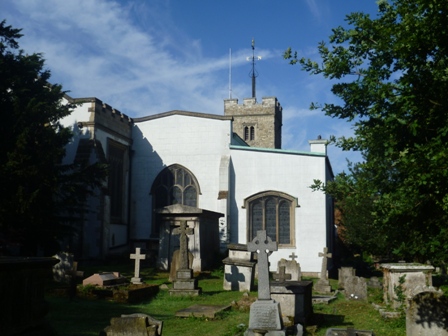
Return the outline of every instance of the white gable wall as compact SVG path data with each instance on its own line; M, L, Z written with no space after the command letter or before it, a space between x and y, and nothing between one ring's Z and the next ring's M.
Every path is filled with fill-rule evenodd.
M321 269L322 260L317 256L327 244L327 216L328 198L321 192L314 192L309 188L313 183L313 179L319 179L326 182L326 156L317 154L306 154L290 153L286 151L262 150L251 148L239 148L232 146L231 154L235 180L231 183L234 187L234 199L230 200L233 205L230 219L231 225L231 234L237 231L237 239L234 235L230 238L244 244L247 243L247 209L243 208L245 199L256 193L271 190L282 192L286 193L298 199L298 206L295 211L296 215L295 222L295 248L282 248L270 255L270 271L276 271L278 260L282 258L289 259L289 255L294 251L297 256L303 272L319 273Z
M133 134L132 188L133 192L131 203L131 212L133 216L131 224L131 239L148 239L151 233L152 207L152 198L150 191L155 178L164 168L173 164L179 164L190 170L197 179L201 193L199 196L198 207L204 209L223 213L222 202L218 200L218 194L220 190L220 168L223 156L229 156L230 151L229 147L231 136L231 120L213 119L182 115L172 115L167 117L162 117L135 123Z

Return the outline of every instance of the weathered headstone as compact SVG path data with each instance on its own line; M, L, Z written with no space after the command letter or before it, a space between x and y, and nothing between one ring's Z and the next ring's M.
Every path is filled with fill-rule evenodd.
M345 280L350 277L356 276L356 270L352 267L342 267L338 269L338 287L339 289L343 289L345 288L344 283L345 285Z
M189 268L188 257L188 247L187 234L193 234L193 229L188 227L186 221L181 221L179 227L173 230L174 234L180 234L179 242L180 240L179 257L179 268L176 273L176 279L173 283L173 288L169 291L171 295L199 295L201 290L197 285L197 279L193 278L193 270Z
M177 279L176 278L177 271L180 269L179 263L180 253L179 255L179 250L175 250L171 259L171 263L168 281L172 282ZM193 269L192 268L194 256L189 250L188 252L188 262L189 268Z
M367 286L371 288L382 288L382 285L378 277L371 277L367 282Z
M293 252L294 256L293 260L287 260L283 258L278 261L278 269L279 271L281 267L285 267L285 271L286 273L291 275L290 281L301 281L301 272L300 265L294 259L296 257ZM290 257L292 257L291 254Z
M344 282L345 290L344 289L345 297L348 299L363 301L367 301L367 286L366 279L365 279L361 277L354 276L350 277L346 277L346 278Z
M406 336L448 336L448 322L447 318L448 310L448 298L443 295L443 291L437 290L431 286L417 286L407 297L408 301L406 313Z
M100 331L100 336L161 336L162 334L163 322L155 319L148 315L144 314L137 313L135 314L125 315L121 315L121 317L115 317L111 319L111 325L107 327L101 332Z
M314 289L316 292L323 293L330 293L331 291L331 287L329 282L327 278L327 260L328 258L332 258L332 253L328 253L328 248L324 246L324 250L322 254L320 251L318 256L323 258L322 260L322 264L320 278L317 282Z
M141 249L138 247L137 246L135 253L130 255L130 259L131 259L135 260L134 273L134 277L131 278L131 282L134 284L142 284L142 279L140 276L140 261L146 259L146 255L145 254L141 254Z
M258 299L250 306L250 311L249 327L245 334L249 336L260 334L267 335L286 335L281 316L279 303L271 299L269 279L269 268L268 255L272 252L277 250L277 243L272 241L266 234L265 230L257 231L257 235L252 241L247 244L249 251L258 253Z
M57 264L53 266L53 279L57 282L64 282L69 283L71 274L70 273L73 269L74 257L72 253L65 252L61 251L62 252L58 252L56 255L52 256L60 261Z

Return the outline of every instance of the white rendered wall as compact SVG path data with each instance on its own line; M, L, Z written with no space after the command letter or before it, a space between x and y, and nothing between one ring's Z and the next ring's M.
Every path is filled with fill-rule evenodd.
M326 156L299 154L294 154L284 151L264 151L236 149L232 146L231 154L235 180L231 183L234 188L234 199L229 200L232 204L230 217L231 227L231 241L246 244L247 240L246 209L243 208L245 199L258 192L272 190L286 193L298 199L299 207L295 209L295 248L281 248L270 256L270 271L277 271L277 263L281 258L290 259L289 256L293 251L298 257L302 272L321 272L322 259L318 255L327 244L327 205L326 196L321 192L314 192L309 188L313 183L314 179L326 180ZM238 227L234 224L238 222Z
M132 162L131 239L149 239L151 230L152 210L152 199L150 193L151 187L156 177L164 168L173 164L180 164L192 172L197 179L201 193L198 202L198 208L214 211L222 213L224 206L218 199L218 195L220 188L220 167L223 155L229 155L229 148L231 133L231 120L212 119L181 115L172 115L146 121L136 122L133 131L133 153Z

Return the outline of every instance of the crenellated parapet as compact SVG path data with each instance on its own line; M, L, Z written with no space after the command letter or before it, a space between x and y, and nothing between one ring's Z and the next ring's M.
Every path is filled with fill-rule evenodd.
M243 99L243 104L238 104L238 99L228 99L224 100L224 115L234 117L233 127L234 131L252 147L271 148L281 149L282 107L276 97L263 97L261 103L257 103L256 98L247 98Z
M92 133L95 133L99 130L110 134L117 137L122 138L128 142L131 138L131 131L133 123L133 119L127 115L107 104L95 97L88 98L78 98L74 99L70 98L69 101L72 104L79 105L84 111L88 111L88 115L87 120L78 120L78 127L89 127Z

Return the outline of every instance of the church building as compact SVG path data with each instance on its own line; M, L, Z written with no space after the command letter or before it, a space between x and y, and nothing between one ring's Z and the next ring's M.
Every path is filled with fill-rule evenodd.
M322 259L318 256L325 246L332 252L335 234L332 199L321 192L313 192L310 187L316 178L325 182L334 178L326 151L327 141L319 138L309 141L310 150L306 152L282 150L282 108L276 97L264 97L260 103L254 98L248 98L239 103L237 99L225 99L224 113L220 115L176 110L138 118L131 118L96 98L73 98L66 96L67 103L77 103L75 111L61 122L73 129L74 137L67 151L67 163L82 160L105 162L109 165L108 182L88 201L88 210L80 216L80 231L71 246L79 258L100 258L115 254L128 253L136 247L144 248L161 269L169 269L172 255L179 245L178 235L174 233L180 222L185 221L190 229L188 246L193 256L193 270L205 269L213 263L213 259L221 257L228 243L246 244L254 238L258 230L266 230L269 237L278 243L278 250L270 256L271 271L276 270L278 260L296 255L303 274L317 275L321 271Z

